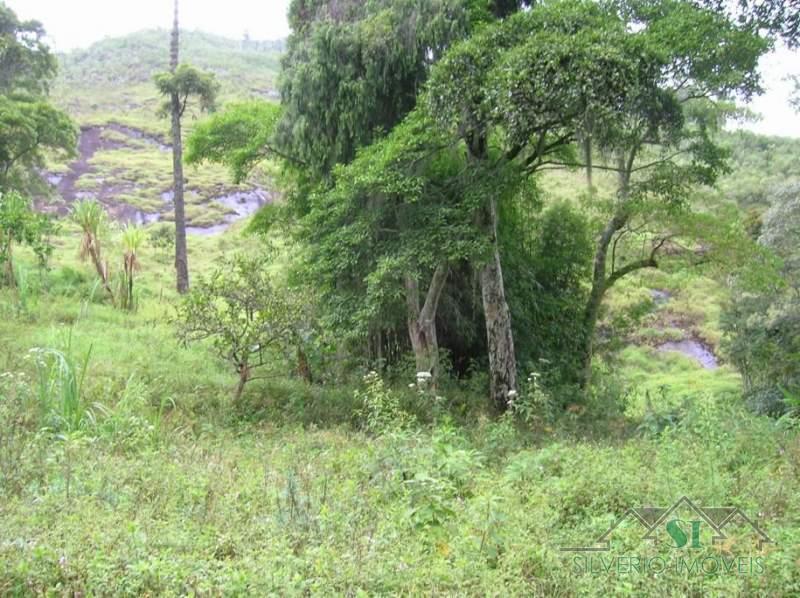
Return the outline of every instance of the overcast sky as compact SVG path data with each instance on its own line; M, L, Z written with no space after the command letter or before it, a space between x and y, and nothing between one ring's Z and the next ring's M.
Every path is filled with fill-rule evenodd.
M172 0L4 0L22 18L35 18L43 22L49 34L51 44L58 52L87 46L103 37L118 36L148 28L169 28L172 20ZM181 28L197 29L239 39L247 32L253 39L277 39L287 36L289 32L286 16L289 0L180 0ZM762 133L800 137L800 117L787 103L793 85L784 80L787 74L800 74L800 54L781 50L762 61L762 71L767 93L754 101L750 108L763 116L763 121L745 126Z

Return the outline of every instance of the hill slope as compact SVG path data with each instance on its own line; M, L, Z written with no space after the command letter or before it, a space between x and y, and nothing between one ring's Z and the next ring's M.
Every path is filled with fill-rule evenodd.
M157 116L162 101L153 84L154 74L168 69L169 32L150 30L95 43L87 49L59 55L60 73L53 90L53 100L73 117L81 128L78 158L71 163L51 164L47 177L54 189L48 209L64 214L73 201L86 197L98 199L115 219L145 224L170 218L172 211L170 190L172 171L168 121ZM250 42L245 46L240 42L200 32L184 32L181 41L182 60L214 73L221 84L220 104L250 97L276 97L275 85L282 42ZM187 170L187 215L192 233L216 233L233 221L250 214L270 198L265 177L256 175L251 185L231 185L228 173L218 166L211 165ZM190 111L184 119L184 130L187 134L199 115Z
M54 89L54 98L82 123L112 114L117 118L129 118L135 115L145 122L154 121L159 102L153 83L153 75L168 69L169 32L162 30L146 30L120 38L109 38L96 43L88 48L59 55L60 70ZM181 61L214 73L222 84L222 101L246 97L276 97L275 84L283 42L252 42L245 50L241 42L201 32L181 32Z

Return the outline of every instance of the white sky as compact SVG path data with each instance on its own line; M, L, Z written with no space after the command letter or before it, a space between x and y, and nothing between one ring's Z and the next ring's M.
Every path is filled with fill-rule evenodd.
M104 37L114 37L149 28L169 28L172 21L172 0L4 0L22 18L33 18L42 21L48 33L52 47L59 52L86 46ZM252 39L277 39L287 36L289 31L286 15L290 0L180 0L180 13L181 27L185 29L198 29L239 40L247 30ZM787 103L793 86L784 80L788 74L800 74L800 53L782 49L761 61L766 93L751 104L750 109L763 115L762 121L748 124L744 127L766 134L800 137L800 116Z
M172 26L173 0L5 0L6 4L22 18L40 20L49 34L51 45L57 52L85 46L105 37L116 37L143 29L160 28L166 29ZM197 29L241 40L246 30L254 40L281 39L289 34L289 29L286 16L290 0L179 0L179 16L181 29Z

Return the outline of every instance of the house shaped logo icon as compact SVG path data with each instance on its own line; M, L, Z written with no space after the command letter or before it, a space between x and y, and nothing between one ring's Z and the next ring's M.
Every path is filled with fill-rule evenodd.
M711 530L713 544L719 544L728 539L725 529L733 525L747 525L755 535L757 547L760 552L766 543L774 543L759 525L737 506L714 507L699 507L687 497L683 496L672 505L666 508L658 507L630 507L615 523L588 546L570 547L562 547L561 551L578 552L602 552L611 550L611 540L615 532L623 523L632 521L637 523L645 530L642 539L656 542L659 535L665 530L676 540L677 545L681 547L687 543L689 538L676 524L678 512L684 513L689 512L694 518L691 531L692 547L699 547L699 529L703 524Z

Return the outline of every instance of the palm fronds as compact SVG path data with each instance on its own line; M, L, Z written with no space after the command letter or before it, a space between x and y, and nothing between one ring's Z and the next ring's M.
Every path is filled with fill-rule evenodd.
M114 294L109 282L109 272L108 263L102 259L100 240L100 235L107 225L108 221L107 215L103 207L96 201L92 199L85 199L74 203L70 214L71 218L83 231L80 248L80 255L82 259L90 258L95 266L96 271L102 282L104 287L114 302Z

